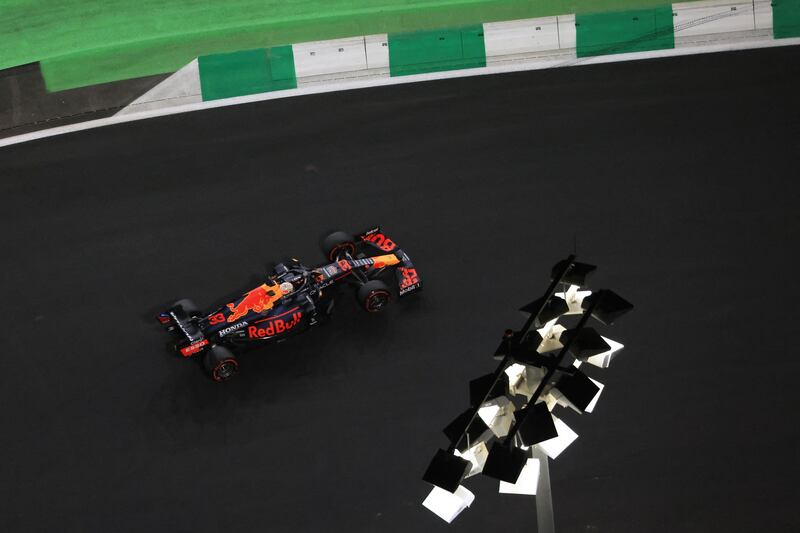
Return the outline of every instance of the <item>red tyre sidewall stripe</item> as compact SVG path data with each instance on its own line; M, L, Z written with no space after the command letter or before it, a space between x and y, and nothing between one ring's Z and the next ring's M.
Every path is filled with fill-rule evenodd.
M355 245L352 243L344 243L346 244L341 244L337 246L330 252L329 257L329 261L334 261L337 255L339 250L345 248L349 248L351 255L355 253Z

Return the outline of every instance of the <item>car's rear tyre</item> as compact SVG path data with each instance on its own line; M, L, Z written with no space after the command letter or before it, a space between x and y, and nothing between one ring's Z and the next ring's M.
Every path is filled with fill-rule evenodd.
M228 349L222 346L214 345L205 352L203 362L206 370L214 381L218 382L222 382L230 380L238 373L239 369L238 361L233 353Z
M356 250L355 239L352 235L342 231L337 231L328 235L322 240L321 245L322 250L330 262L335 261L344 251L354 255Z
M388 305L391 299L391 293L389 287L380 279L371 280L359 287L357 294L358 300L362 307L367 311L373 313L377 313L383 311Z
M198 307L192 300L188 299L181 299L173 303L172 307L182 307L185 313L190 317L195 317L201 315L200 311Z

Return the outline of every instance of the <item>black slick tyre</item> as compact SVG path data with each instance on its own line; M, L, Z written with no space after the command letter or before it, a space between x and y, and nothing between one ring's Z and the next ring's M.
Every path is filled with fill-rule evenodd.
M195 317L200 315L200 311L196 304L192 300L188 299L180 299L173 304L172 307L182 307L187 316L191 317Z
M328 260L332 262L338 259L340 255L346 252L354 255L356 250L355 239L352 235L342 231L336 231L326 236L321 242L321 247Z
M205 352L203 360L204 367L212 379L217 382L222 382L230 380L238 373L239 369L238 361L233 353L228 349L222 346L214 345Z

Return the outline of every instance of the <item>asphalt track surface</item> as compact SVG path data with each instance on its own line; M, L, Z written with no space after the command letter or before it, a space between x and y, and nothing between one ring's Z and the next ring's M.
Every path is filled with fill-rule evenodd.
M607 386L593 415L561 414L581 436L551 467L558 532L797 531L798 466L796 313L797 281L800 48L794 47L453 80L272 101L98 129L0 149L4 329L0 389L3 460L0 467L0 528L4 531L381 531L446 531L449 527L419 504L430 488L419 479L437 447L447 444L439 430L467 405L467 381L494 369L490 355L503 328L523 323L515 308L544 291L551 264L571 252L576 234L579 258L600 265L592 287L610 287L638 305L636 311L603 333L628 345L610 369L591 373ZM415 259L427 285L422 295L396 303L384 316L368 316L343 297L331 324L283 344L241 357L242 374L230 384L216 385L195 364L165 351L166 336L152 318L155 308L183 295L207 305L255 282L268 261L296 255L311 264L321 259L315 241L328 228L360 229L379 222ZM450 528L454 531L535 531L534 499L497 495L495 481L473 478L466 483L478 499Z

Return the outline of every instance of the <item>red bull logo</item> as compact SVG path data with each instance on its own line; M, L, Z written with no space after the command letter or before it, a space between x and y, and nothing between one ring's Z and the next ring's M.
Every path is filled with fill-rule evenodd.
M227 306L231 313L226 320L229 324L237 321L246 315L251 311L258 313L262 313L272 308L274 302L280 298L282 294L280 290L277 286L270 286L263 284L247 293L238 304L228 303Z
M253 326L248 327L248 336L252 339L256 339L272 337L283 333L290 330L299 324L302 316L302 312L292 313L291 318L287 320L281 318L277 318L270 321L263 327Z

